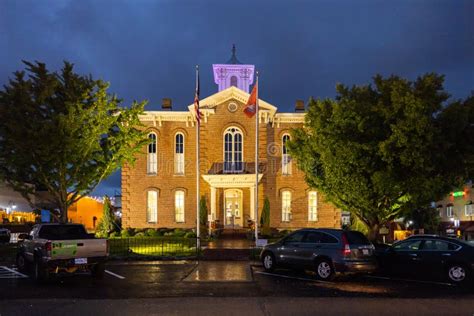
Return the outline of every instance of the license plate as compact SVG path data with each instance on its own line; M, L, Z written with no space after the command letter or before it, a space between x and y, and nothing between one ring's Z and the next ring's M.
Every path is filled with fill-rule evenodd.
M369 250L367 249L362 249L363 256L364 255L369 255Z
M87 264L87 258L75 258L74 261L75 264Z

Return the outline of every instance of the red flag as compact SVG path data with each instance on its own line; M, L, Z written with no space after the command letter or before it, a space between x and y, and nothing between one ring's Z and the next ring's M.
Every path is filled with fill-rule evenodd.
M256 84L253 88L246 105L244 109L244 113L250 118L251 118L256 114L257 100L257 96L258 84Z

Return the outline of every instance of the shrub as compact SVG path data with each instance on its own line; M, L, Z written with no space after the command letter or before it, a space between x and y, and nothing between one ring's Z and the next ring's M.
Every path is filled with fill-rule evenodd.
M145 231L145 236L152 237L156 237L160 236L157 230L150 228Z
M111 233L109 237L112 238L117 238L121 237L121 236L120 232L115 232Z
M195 232L189 231L190 232L186 232L184 236L186 238L196 238L197 236Z
M126 238L134 236L135 232L136 231L132 228L126 228L128 229L123 229L121 232L121 236L122 238Z
M173 236L178 237L184 237L184 236L186 233L187 232L182 229L178 228L174 230L173 235Z
M136 233L134 237L139 237L137 238L144 237L145 237L145 233L143 232L139 232L137 233Z

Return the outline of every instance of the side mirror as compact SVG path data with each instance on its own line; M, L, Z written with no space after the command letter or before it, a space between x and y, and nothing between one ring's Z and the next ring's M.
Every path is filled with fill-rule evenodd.
M25 233L20 233L18 236L18 240L21 241L30 239L30 235Z

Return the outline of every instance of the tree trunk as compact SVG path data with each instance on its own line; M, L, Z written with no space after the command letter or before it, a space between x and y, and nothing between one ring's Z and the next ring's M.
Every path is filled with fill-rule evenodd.
M68 207L66 202L62 202L60 206L60 220L62 224L68 223L68 211L67 213Z
M372 243L376 243L378 241L380 225L379 223L371 223L368 227L368 238Z

